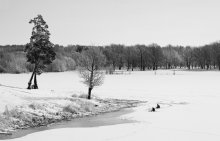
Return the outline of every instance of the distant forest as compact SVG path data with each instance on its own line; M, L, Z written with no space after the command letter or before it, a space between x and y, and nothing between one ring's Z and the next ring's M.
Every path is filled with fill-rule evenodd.
M116 44L105 46L91 46L73 45L69 45L65 47L60 45L54 45L54 50L56 53L56 59L43 71L50 72L58 72L74 70L79 66L77 59L82 51L87 49L90 47L97 47L101 49L106 58L106 63L104 69L117 69L132 70L130 71L137 70L143 71L147 70L168 69L173 69L180 68L197 70L199 69L203 70L218 69L220 70L220 42L217 42L199 47L192 47L174 46L170 45L163 47L156 44L127 46ZM24 51L25 45L7 45L3 46L0 46L0 73L20 73L29 72L33 70L33 66L26 61L26 55Z

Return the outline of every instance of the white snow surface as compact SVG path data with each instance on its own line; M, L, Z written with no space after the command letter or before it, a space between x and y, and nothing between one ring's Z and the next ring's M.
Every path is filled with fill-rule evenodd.
M39 141L60 140L71 141L75 140L82 141L106 141L163 141L220 141L220 109L220 89L219 84L220 76L220 72L216 71L175 71L176 75L173 75L173 71L160 70L155 73L154 71L136 72L131 72L131 74L117 75L106 75L105 80L103 85L94 89L92 93L100 97L107 98L116 98L142 100L148 101L147 103L141 106L134 108L134 112L120 117L119 118L136 120L136 123L132 123L86 128L71 128L55 129L33 133L23 137L11 140L22 141ZM77 72L64 72L62 73L44 73L38 77L39 90L24 90L31 74L0 74L0 84L5 85L22 88L22 89L2 87L0 89L0 110L4 111L6 104L12 106L24 103L25 101L19 98L23 96L46 97L62 97L69 96L73 94L87 93L87 88L82 84ZM148 112L149 108L156 105L157 102L161 105L161 109L158 109L157 112Z

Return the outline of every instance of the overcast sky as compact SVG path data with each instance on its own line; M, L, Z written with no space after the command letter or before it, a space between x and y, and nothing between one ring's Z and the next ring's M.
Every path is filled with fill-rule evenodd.
M31 35L31 29L33 25L28 24L29 20L40 14L42 15L49 26L49 30L51 33L51 41L55 44L67 45L70 44L97 45L105 45L113 43L117 43L128 45L157 43L162 46L169 44L178 45L189 45L196 46L220 40L220 0L0 0L0 45L11 44L24 44L28 42Z

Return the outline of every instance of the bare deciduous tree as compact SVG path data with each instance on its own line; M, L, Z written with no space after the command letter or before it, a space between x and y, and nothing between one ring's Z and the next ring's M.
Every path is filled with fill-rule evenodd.
M105 61L105 57L99 48L92 47L94 48L90 48L87 50L85 50L82 52L80 57L79 60L80 70L79 68L80 75L83 79L83 83L87 85L88 87L88 99L91 99L91 93L92 89L96 86L98 86L102 84L104 79L104 74L102 70L101 72L101 67L104 65Z

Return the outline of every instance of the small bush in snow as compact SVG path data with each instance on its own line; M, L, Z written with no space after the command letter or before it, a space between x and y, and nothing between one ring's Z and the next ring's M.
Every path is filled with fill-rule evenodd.
M71 105L68 105L64 107L63 110L64 112L68 112L74 114L80 113L79 112L79 108L75 106Z
M43 106L39 105L41 104L34 103L32 103L28 105L29 107L30 108L34 110L39 109L43 109Z
M94 104L87 102L83 102L85 103L81 103L80 108L81 106L81 109L87 112L95 111L94 110L94 106L95 108Z
M72 94L71 97L78 97L78 95L76 94Z
M81 94L77 97L87 99L88 95L87 97L87 94Z

